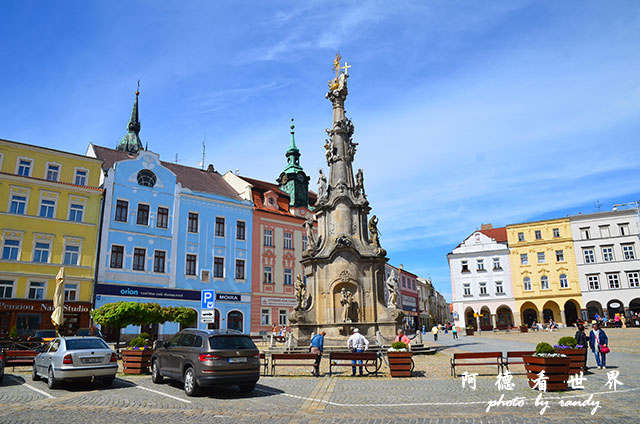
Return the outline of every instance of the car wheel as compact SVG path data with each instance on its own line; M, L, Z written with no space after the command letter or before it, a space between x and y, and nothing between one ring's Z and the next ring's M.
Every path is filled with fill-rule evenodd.
M53 369L51 366L48 371L48 376L47 381L49 389L53 389L57 388L58 384L58 380L56 379L54 375Z
M195 377L195 373L192 367L186 369L184 376L184 390L187 396L196 396L199 391L199 387L196 381Z
M241 392L246 393L252 392L255 389L256 383L252 383L250 384L243 384L239 385L239 388Z
M37 370L35 362L34 363L32 373L32 378L31 376L32 381L38 381L40 380L40 376L37 374Z
M102 385L106 387L110 387L113 383L115 379L115 375L113 376L106 377L102 379Z
M164 380L163 376L160 374L158 366L158 362L159 361L155 360L152 363L151 368L152 378L152 382L156 384L162 384Z

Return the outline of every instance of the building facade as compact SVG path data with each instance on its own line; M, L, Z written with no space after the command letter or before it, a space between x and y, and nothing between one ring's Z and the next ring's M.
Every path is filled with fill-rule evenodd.
M582 318L591 321L597 314L602 317L614 318L616 312L628 317L630 312L640 312L640 258L638 258L639 231L637 210L631 209L570 216L571 229L575 247L575 254L584 308Z
M22 337L42 328L53 328L50 318L53 307L52 301L56 283L55 277L61 266L65 266L65 301L63 330L65 334L75 334L75 330L89 325L102 197L103 191L98 187L101 173L101 160L51 149L4 140L0 140L0 199L5 203L0 206L0 219L2 255L0 261L0 332L6 334L14 325Z
M519 313L513 314L517 310L511 282L511 270L509 249L507 243L507 232L505 227L495 228L488 224L482 226L480 230L474 232L452 251L447 255L451 274L453 305L453 320L455 324L464 328L471 326L476 329L480 325L483 330L489 330L495 328L503 329L519 325Z
M507 235L510 251L513 289L517 312L523 325L529 325L535 321L546 324L552 318L555 322L570 326L581 318L582 300L569 217L511 225L507 225Z

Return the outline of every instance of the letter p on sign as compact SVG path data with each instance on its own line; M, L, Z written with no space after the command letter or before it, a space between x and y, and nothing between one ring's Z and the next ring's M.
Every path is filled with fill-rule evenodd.
M215 291L213 290L202 290L201 293L201 309L206 310L210 310L214 309L215 305Z

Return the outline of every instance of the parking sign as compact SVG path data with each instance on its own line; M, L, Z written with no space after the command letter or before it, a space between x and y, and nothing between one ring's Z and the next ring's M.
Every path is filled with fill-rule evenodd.
M201 309L204 310L213 310L215 306L215 290L202 290L201 293Z

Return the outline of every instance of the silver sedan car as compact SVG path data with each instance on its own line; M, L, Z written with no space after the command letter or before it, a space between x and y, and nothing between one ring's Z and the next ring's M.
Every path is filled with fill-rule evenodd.
M42 378L47 379L49 388L53 389L58 386L61 382L69 380L99 380L106 386L111 385L114 381L118 366L116 353L99 337L58 337L52 341L35 357L33 367L32 380L36 381Z

